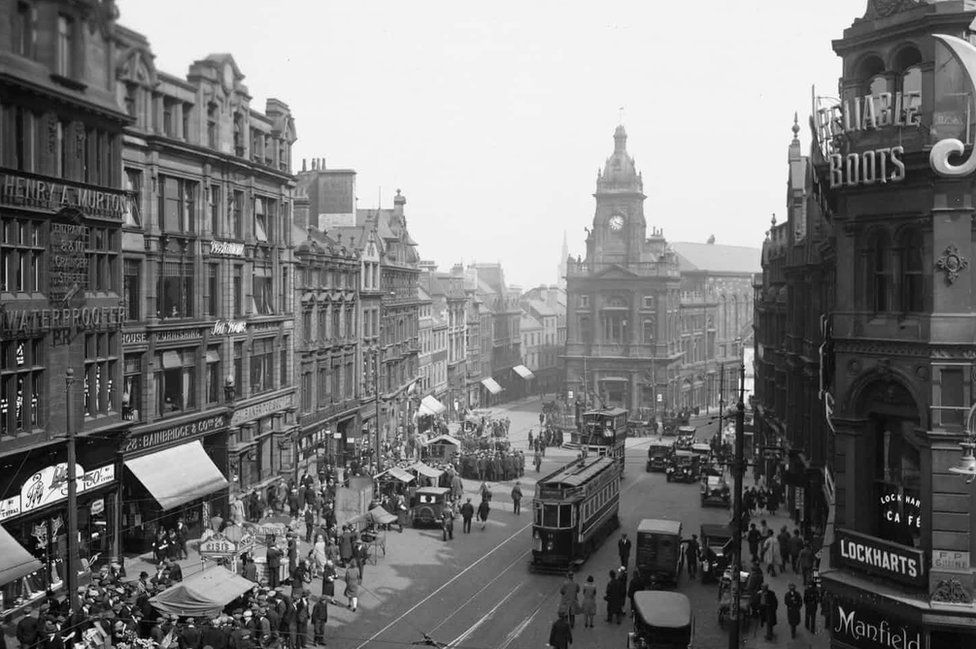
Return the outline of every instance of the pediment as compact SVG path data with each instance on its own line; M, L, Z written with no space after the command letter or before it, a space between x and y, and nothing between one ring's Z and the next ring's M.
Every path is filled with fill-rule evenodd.
M633 279L639 277L638 275L624 266L619 264L614 264L595 274L594 277L600 279Z

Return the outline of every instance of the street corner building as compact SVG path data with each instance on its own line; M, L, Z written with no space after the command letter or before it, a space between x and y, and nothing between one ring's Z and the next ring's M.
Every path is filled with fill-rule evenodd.
M627 408L632 419L654 422L676 411L702 412L731 401L743 350L753 339L753 275L761 269L759 249L716 244L713 236L705 242L668 242L660 228L648 230L644 212L644 182L626 148L627 133L621 124L613 134L614 150L597 175L594 222L587 232L585 258L565 258L566 302L565 386L577 402Z
M757 335L758 348L757 415L789 448L789 467L795 485L822 491L828 507L821 570L833 647L967 648L976 645L976 583L970 557L976 549L972 452L974 387L973 176L974 98L976 49L972 45L976 8L970 2L873 1L832 46L842 61L839 98L814 97L811 119L813 142L807 163L791 150L789 222L772 228L764 250L764 279L757 287L763 301Z
M118 10L109 0L0 2L0 285L0 469L6 477L0 499L0 610L11 612L66 581L67 432L77 433L77 507L81 565L100 564L145 550L156 529L182 517L197 536L212 513L227 516L231 498L294 463L291 439L297 429L291 370L292 329L291 148L296 133L287 105L272 98L263 113L252 108L243 76L230 54L215 54L194 63L185 79L156 71L146 38L117 24Z

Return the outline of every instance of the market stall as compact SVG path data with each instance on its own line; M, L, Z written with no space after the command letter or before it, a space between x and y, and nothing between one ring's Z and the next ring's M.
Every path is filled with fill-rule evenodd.
M211 618L221 613L226 606L245 593L255 587L254 583L220 566L216 566L190 576L179 583L161 592L149 600L151 605L159 611L173 615L201 618Z
M452 463L460 453L462 448L462 442L456 437L446 434L442 434L428 440L423 453L424 457L436 462Z

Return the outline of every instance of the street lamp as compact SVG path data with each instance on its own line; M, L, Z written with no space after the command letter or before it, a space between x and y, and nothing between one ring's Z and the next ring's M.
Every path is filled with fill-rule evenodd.
M976 429L974 429L974 414L976 414L976 403L969 410L966 422L966 440L960 443L962 450L962 456L956 466L948 468L950 473L967 477L966 484L971 484L976 478L976 446Z

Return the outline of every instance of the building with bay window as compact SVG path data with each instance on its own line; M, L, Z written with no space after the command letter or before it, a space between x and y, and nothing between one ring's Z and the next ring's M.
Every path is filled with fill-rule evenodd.
M121 228L122 299L126 309L120 360L122 366L121 411L131 430L121 452L124 505L121 523L127 550L143 550L159 526L167 527L183 516L193 535L214 512L228 516L229 497L244 495L295 469L298 438L291 352L294 344L291 205L294 182L289 161L296 128L287 105L269 98L263 112L254 108L241 71L230 54L214 54L193 63L184 77L156 70L148 40L130 29L117 29L115 72L117 102L127 110L132 122L125 130L121 168L132 199ZM165 455L190 471L184 483L197 485L193 492L181 492L180 481L160 480L157 474L168 466L146 459Z
M122 325L127 316L123 301L122 225L129 201L122 179L123 128L131 121L117 100L114 62L107 59L116 35L116 10L112 2L81 1L71 3L36 1L0 1L0 70L0 268L0 471L5 476L0 491L0 612L5 616L22 610L49 588L59 589L65 583L67 450L65 436L70 427L77 435L79 553L102 564L119 554L120 485L115 444L105 442L121 437L129 422L124 418Z

